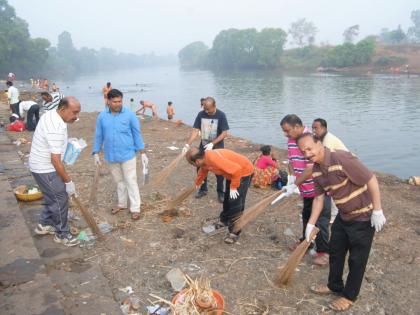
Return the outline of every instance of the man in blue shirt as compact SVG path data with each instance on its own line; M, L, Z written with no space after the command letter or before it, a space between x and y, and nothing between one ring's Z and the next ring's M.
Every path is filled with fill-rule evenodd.
M137 179L136 164L136 152L140 151L144 171L148 168L148 159L144 151L145 146L142 138L139 121L135 115L129 109L122 106L123 93L116 89L112 89L107 94L109 107L102 112L97 116L93 153L96 165L101 165L99 154L103 145L104 151L104 158L109 163L111 172L117 185L118 203L117 207L112 209L112 214L116 214L120 211L127 208L128 199L129 199L131 216L134 221L140 219L140 209L141 201Z

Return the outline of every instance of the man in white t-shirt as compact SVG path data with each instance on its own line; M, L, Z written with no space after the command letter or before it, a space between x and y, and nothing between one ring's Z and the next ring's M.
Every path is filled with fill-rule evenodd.
M67 145L68 140L67 131L67 123L72 123L77 120L81 109L81 105L77 99L73 97L65 97L60 102L57 108L46 113L40 119L33 136L31 150L29 158L29 167L36 181L44 195L45 204L45 208L41 214L35 233L40 235L55 234L54 241L62 244L66 246L74 246L78 244L78 240L70 234L68 222L68 200L76 191L75 186L65 169L62 161Z
M19 102L19 114L20 118L24 120L26 116L26 129L30 131L34 131L38 123L40 118L39 115L40 108L38 104L36 102L32 101L23 101Z
M8 96L8 100L10 107L10 111L11 109L12 113L19 114L19 104L18 106L19 100L19 90L15 87L13 86L13 82L11 81L7 81L6 84L8 87L8 93L7 91Z

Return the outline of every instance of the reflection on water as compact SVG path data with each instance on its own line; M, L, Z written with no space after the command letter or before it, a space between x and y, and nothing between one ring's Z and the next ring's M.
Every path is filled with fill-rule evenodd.
M420 142L419 138L420 124L420 77L414 77L382 75L364 76L345 76L321 74L284 74L277 72L231 72L215 73L208 71L182 71L175 67L137 69L130 71L107 73L81 77L71 82L58 82L65 94L77 96L81 101L84 111L102 110L103 106L101 88L108 81L112 82L113 87L121 89L125 94L126 105L131 97L138 103L142 99L154 101L158 106L160 117L165 117L166 103L172 100L177 118L191 125L201 105L199 101L201 97L214 96L220 109L226 112L233 134L251 139L256 142L276 145L285 148L286 141L278 124L284 115L295 112L305 123L310 125L313 119L320 117L327 120L329 130L335 134L372 169L394 174L403 178L413 175L420 175Z

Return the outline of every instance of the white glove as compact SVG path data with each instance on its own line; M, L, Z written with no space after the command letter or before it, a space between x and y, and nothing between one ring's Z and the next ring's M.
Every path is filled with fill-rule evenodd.
M310 237L311 235L312 230L314 229L315 225L308 223L305 230L305 238L307 242L311 242L312 241Z
M296 179L296 176L292 175L288 175L287 178L287 185L291 185L295 183Z
M204 146L206 152L207 151L212 150L214 146L215 145L211 142L209 143Z
M386 219L383 213L383 210L373 210L371 217L371 226L375 228L376 232L377 232L381 231L386 222Z
M148 168L148 163L149 161L147 156L144 152L143 154L142 152L141 157L143 168L149 169Z
M282 189L286 190L285 194L287 195L285 196L289 196L293 194L297 188L298 187L294 184L289 184L291 185L287 185Z
M231 189L230 192L230 198L233 199L237 199L239 195L239 191L238 193L237 189Z
M190 149L190 145L189 144L185 144L185 145L182 150L182 154L185 155Z
M94 160L95 166L100 166L101 164L100 157L98 153L95 153L94 156Z
M76 195L76 191L75 184L71 181L66 183L65 184L66 191L69 197L73 196L71 195Z

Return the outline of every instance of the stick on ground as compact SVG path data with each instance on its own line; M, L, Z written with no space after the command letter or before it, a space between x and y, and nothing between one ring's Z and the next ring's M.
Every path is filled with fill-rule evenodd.
M99 239L103 239L104 237L103 233L102 233L93 217L89 212L83 205L78 198L74 195L73 194L73 199L80 210L86 222L89 226L91 228L92 232L96 234Z
M98 185L100 173L100 167L98 164L96 167L94 176L91 189L89 201L89 207L91 208L95 205L96 205L97 200L96 198Z
M161 185L166 182L167 178L171 175L185 155L181 153L181 154L176 157L171 163L162 170L151 180L150 185L155 186Z
M257 218L259 214L260 214L270 205L272 201L280 195L284 191L279 191L266 197L254 205L245 210L243 214L238 218L234 224L233 231L235 233L241 230L249 223Z
M178 206L194 192L196 188L194 186L190 188L185 190L180 194L167 202L167 206L166 210L171 210L177 207Z
M275 284L280 287L282 286L286 286L290 283L293 276L296 268L299 264L306 252L310 245L310 243L305 238L298 246L293 252L289 258L286 264L280 271L274 281ZM312 231L310 238L314 240L319 230L316 226Z

